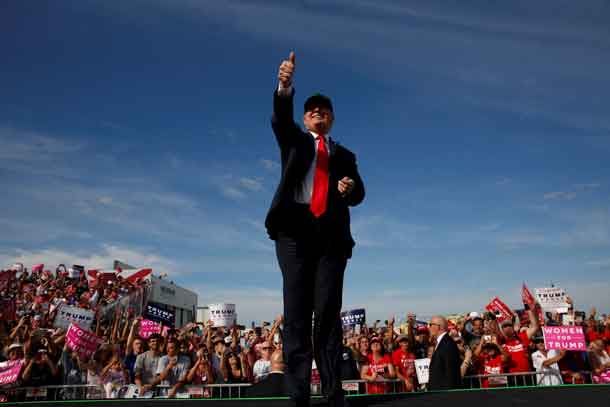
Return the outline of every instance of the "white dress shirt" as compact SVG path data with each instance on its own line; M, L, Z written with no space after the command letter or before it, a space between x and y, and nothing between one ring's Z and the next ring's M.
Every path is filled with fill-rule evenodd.
M310 205L313 191L315 170L317 161L320 134L310 131L309 132L314 139L314 158L301 185L296 189L294 198L295 202ZM278 94L283 97L290 96L292 92L292 86L284 88L279 82L278 89ZM329 135L324 135L324 138L327 152L330 158L330 147L329 143L330 139Z
M436 349L440 343L441 339L442 341L443 336L447 334L446 330L445 332L443 332L436 338L436 342L435 351Z

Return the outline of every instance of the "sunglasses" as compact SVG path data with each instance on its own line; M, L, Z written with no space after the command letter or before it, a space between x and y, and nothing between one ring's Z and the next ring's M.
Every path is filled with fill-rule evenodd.
M434 325L441 327L440 326L440 324L436 323L428 323L429 328L430 327Z
M273 348L271 347L263 347L262 350L270 350Z

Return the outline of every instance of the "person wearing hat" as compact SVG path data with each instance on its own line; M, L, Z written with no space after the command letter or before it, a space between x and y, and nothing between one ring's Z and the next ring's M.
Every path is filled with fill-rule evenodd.
M265 225L270 238L275 241L276 252L283 279L284 317L284 347L288 388L293 403L298 406L309 406L312 356L319 367L323 393L331 406L343 406L344 400L339 371L342 346L342 327L340 317L344 272L354 244L350 229L349 207L359 205L365 197L365 189L357 168L355 154L336 142L330 135L335 117L332 101L326 96L317 93L305 100L303 120L305 132L293 121L293 114L295 54L291 52L289 58L281 63L278 75L279 85L274 93L271 125L279 147L281 159L281 178L265 220ZM315 313L312 348L312 313Z
M398 336L396 340L398 347L392 354L392 361L395 367L397 378L401 380L404 386L401 390L410 392L415 389L416 380L415 359L415 341L414 328L415 320L414 315L410 314L409 313L407 329L408 334Z
M509 319L502 321L500 325L501 329L501 333L500 342L510 355L510 359L508 363L508 368L510 373L519 373L531 371L530 359L528 349L530 344L530 340L537 332L539 328L537 314L528 309L527 311L530 319L530 326L524 331L516 332L513 321ZM531 377L525 377L529 384L534 385Z
M370 340L371 353L369 355L366 363L361 368L361 379L367 381L366 390L368 394L382 394L391 391L391 388L386 387L386 383L383 382L384 379L392 379L396 377L396 373L389 354L386 354L385 351L382 338L378 336L373 336Z
M17 342L15 342L10 345L7 349L6 353L8 357L8 361L14 361L25 358L24 357L24 348L22 344Z
M474 357L478 362L479 370L479 374L484 375L496 375L507 372L507 365L510 359L510 356L504 347L499 346L497 337L490 335L489 338L486 334L480 342L474 352ZM507 385L507 376L495 377L485 378L480 382L483 388L503 386Z

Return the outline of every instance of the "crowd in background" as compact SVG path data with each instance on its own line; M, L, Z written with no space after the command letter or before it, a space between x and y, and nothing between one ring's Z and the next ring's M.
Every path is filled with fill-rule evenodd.
M248 327L243 326L217 327L211 321L187 324L178 328L172 327L144 338L139 336L139 326L142 322L141 308L134 306L113 309L112 305L137 292L145 291L149 283L146 278L135 280L122 278L120 272L111 280L92 279L81 267L59 267L53 272L37 266L28 271L22 267L4 271L0 292L3 303L0 309L0 362L24 361L16 381L3 387L34 387L56 385L72 385L59 391L62 398L77 398L74 385L97 385L100 393L91 397L114 398L128 385L133 384L141 397L156 395L174 397L185 391L187 385L264 383L271 376L282 373L284 366L282 354L282 315L271 323ZM525 317L499 322L492 312L472 312L447 318L446 331L461 351L461 376L486 375L479 384L484 387L504 386L513 378L498 376L503 373L536 372L558 372L554 375L531 376L532 384L551 385L566 383L610 383L610 317L598 314L594 308L587 314L573 319L574 324L583 326L588 346L587 351L565 351L547 350L539 328L543 325L561 325L560 315L548 314L540 321L537 310L526 309ZM403 324L396 324L393 317L386 322L345 328L341 370L342 380L364 380L368 394L388 392L387 380L399 384L392 391L417 391L425 387L416 376L415 360L431 357L435 347L429 326L409 313ZM96 316L89 329L101 340L89 359L71 348L66 339L66 328L54 328L55 315L64 304L94 311ZM315 362L312 368L312 383L316 382Z

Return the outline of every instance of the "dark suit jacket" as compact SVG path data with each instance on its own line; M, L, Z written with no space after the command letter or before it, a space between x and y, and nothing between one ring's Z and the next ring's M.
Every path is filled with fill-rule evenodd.
M262 397L285 396L287 395L285 384L285 378L284 374L280 373L270 373L266 378L248 388L246 393L247 397Z
M430 390L436 390L458 388L461 386L461 375L460 371L461 361L458 348L453 339L447 334L445 334L433 354L430 365L429 372L429 381L428 386Z
M274 95L272 126L281 154L281 178L266 218L265 225L271 239L276 239L278 232L296 236L301 230L302 215L294 201L295 190L302 184L315 156L315 143L310 133L302 131L293 120L293 100L294 92L289 96L279 96L276 91ZM349 258L354 244L350 229L350 216L348 206L358 205L364 198L365 192L363 183L357 169L355 155L347 149L332 140L329 144L329 187L326 213L319 217L336 249L345 250ZM355 181L354 190L346 197L342 197L337 189L338 181L346 176Z

